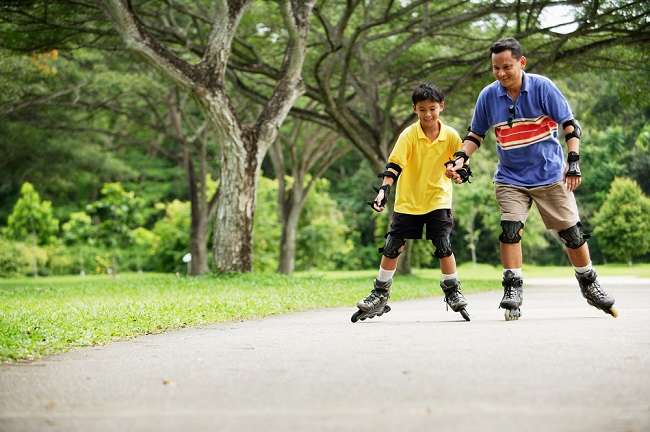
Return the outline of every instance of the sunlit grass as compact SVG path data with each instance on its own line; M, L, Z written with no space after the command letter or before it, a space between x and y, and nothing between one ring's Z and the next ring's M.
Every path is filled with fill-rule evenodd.
M102 344L121 339L178 328L219 322L259 318L271 315L320 308L346 306L352 313L356 301L369 292L376 270L349 272L308 272L289 277L272 274L254 274L211 276L193 278L164 274L121 274L114 278L105 276L29 278L0 280L0 360L9 361L29 359L64 351L74 347ZM413 275L397 277L391 299L398 300L441 295L438 270L416 269ZM494 266L465 264L459 268L464 292L468 293L500 288L501 269ZM626 275L650 277L650 265L634 266L602 266L598 268L600 275ZM527 277L572 277L571 267L530 267L523 268ZM340 320L349 320L349 314L342 312Z

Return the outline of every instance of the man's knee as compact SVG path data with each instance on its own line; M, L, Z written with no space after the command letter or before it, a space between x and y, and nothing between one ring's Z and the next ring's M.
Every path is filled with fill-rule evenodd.
M585 243L588 236L585 235L581 227L581 224L578 222L577 224L571 227L564 230L558 231L558 234L564 243L567 248L574 249L578 249Z
M394 259L398 257L405 248L406 240L401 238L397 238L388 233L383 248L380 248L378 251L388 258Z
M520 232L523 228L525 224L520 221L501 221L502 232L498 239L503 243L512 244L520 243L521 239L521 235Z
M434 256L440 259L445 257L452 256L453 252L451 245L450 236L447 234L443 234L431 240L435 248Z

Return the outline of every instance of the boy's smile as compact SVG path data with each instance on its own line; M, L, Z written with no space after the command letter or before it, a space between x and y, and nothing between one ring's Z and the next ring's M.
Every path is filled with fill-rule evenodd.
M440 103L432 100L418 101L414 106L413 109L417 116L423 129L428 129L435 128L439 119L440 114L444 109L444 101Z

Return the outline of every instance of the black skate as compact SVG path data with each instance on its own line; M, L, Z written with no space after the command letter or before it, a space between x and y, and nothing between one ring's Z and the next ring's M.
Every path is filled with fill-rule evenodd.
M505 309L504 317L506 321L517 320L520 318L521 314L520 308L523 302L523 281L521 277L517 277L513 272L509 270L505 272L502 283L504 290L504 294L499 306L501 308Z
M593 269L581 274L576 272L576 276L583 296L589 304L615 317L618 317L618 312L613 306L616 300L604 290L600 285L598 281L596 272Z
M468 304L465 298L460 291L460 282L456 279L449 280L441 281L440 285L445 295L444 300L448 308L451 308L455 312L459 312L466 321L470 321L470 317L466 309L467 304Z
M386 304L390 296L390 288L392 284L392 280L385 282L381 282L375 279L374 283L374 287L370 294L365 299L361 300L357 303L358 310L352 315L351 320L354 323L360 320L371 319L376 316L380 316L390 311L392 309Z

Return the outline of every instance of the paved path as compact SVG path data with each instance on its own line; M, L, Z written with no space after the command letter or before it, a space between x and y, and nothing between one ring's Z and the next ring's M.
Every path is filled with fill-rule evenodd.
M82 349L28 364L0 366L0 432L9 431L333 431L590 431L650 431L650 280L609 281L608 287L616 295L620 316L617 320L586 305L573 281L547 280L540 286L527 286L522 320L515 322L503 322L502 312L496 309L500 292L470 295L472 322L466 324L457 313L446 312L440 298L394 303L392 312L382 318L353 324L348 321L353 308L324 310L172 332L104 346Z

